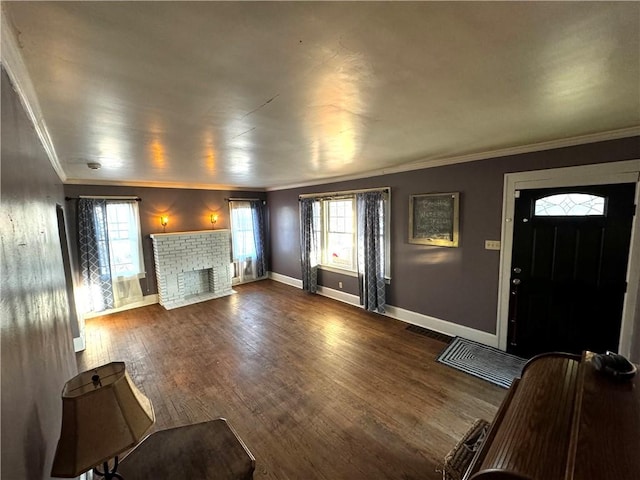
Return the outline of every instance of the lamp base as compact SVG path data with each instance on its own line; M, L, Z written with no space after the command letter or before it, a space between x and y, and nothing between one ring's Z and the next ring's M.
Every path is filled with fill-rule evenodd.
M95 466L93 469L94 476L104 477L105 480L114 480L112 479L125 480L121 475L117 473L118 463L118 455L114 459L114 464L113 469L109 469L109 463L104 461L103 466L103 473Z

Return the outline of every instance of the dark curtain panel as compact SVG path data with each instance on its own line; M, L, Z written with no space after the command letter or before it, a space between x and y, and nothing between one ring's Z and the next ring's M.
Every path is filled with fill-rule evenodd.
M357 207L358 263L358 273L360 288L360 302L366 310L384 313L386 300L385 293L384 262L385 262L384 209L385 196L383 192L365 192L356 194Z
M80 257L80 264L83 282L86 292L85 296L90 311L100 311L114 307L114 298L112 285L107 228L106 200L100 199L78 199L78 237Z
M316 293L317 289L317 278L319 247L318 228L315 224L317 218L319 218L319 212L320 202L316 199L310 198L300 199L300 230L301 262L303 289L312 293Z
M265 209L262 201L250 201L251 208L256 256L256 277L261 278L265 276L267 272L266 253L265 220Z

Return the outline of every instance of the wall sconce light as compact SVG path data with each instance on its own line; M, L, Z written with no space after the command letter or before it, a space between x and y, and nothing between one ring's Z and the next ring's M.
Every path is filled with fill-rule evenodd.
M169 218L167 215L162 215L160 218L160 224L161 224L163 228L163 232L166 232L166 225L168 224Z
M215 229L215 224L217 223L218 219L218 214L214 213L210 215L210 221L212 225L212 229Z

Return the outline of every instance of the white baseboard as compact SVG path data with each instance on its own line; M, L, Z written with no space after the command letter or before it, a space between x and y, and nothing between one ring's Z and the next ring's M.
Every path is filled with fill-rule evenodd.
M340 301L357 306L359 306L359 296L322 286L318 286L317 294L324 296ZM303 285L301 280L291 277L273 272L268 273L269 278L280 283L281 283L301 289Z
M302 280L291 277L273 272L268 273L269 278L280 283L286 284L298 288L302 288Z
M385 308L387 316L415 325L431 330L451 336L458 336L481 343L488 346L498 348L498 338L496 334L492 334L465 326L397 307L386 304Z
M498 348L498 338L496 334L492 334L468 327L426 315L390 305L385 305L386 312L384 315L401 321L428 329L451 336L458 336L490 346ZM326 287L319 286L317 293L324 296L356 306L360 306L359 296ZM273 272L269 272L269 277L275 281L299 288L302 288L302 281L297 279Z
M158 294L154 294L150 295L144 296L142 301L129 304L120 307L102 311L100 312L94 312L86 313L84 316L85 319L116 313L128 310L142 307L154 304L159 303L159 299Z
M86 344L84 331L82 331L79 337L74 337L73 340L74 352L77 353L85 350L86 348Z
M317 293L323 296L356 306L361 307L360 303L360 299L358 295L349 294L343 291L337 290L322 286L318 286Z

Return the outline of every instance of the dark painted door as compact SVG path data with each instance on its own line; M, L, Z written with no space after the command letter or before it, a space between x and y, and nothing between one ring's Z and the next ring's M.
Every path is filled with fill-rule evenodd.
M586 349L597 352L608 350L617 351L620 333L632 223L634 212L635 183L595 186L529 190L521 190L515 204L514 232L511 273L508 340L508 351L527 358L542 352L559 351L578 353Z

